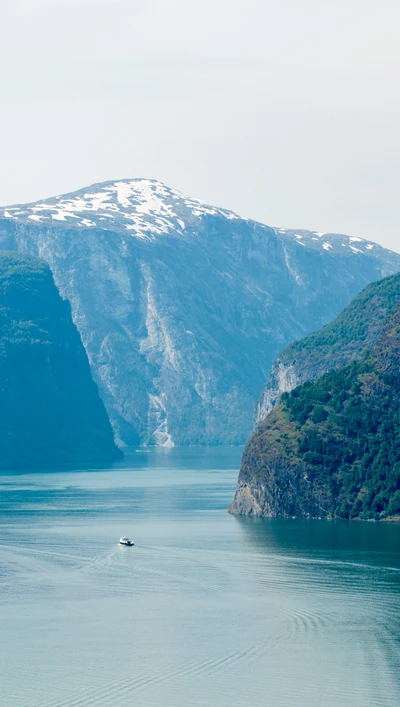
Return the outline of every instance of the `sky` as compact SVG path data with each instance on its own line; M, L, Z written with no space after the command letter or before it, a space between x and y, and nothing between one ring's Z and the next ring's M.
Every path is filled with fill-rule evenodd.
M189 195L275 226L344 233L367 238L400 252L400 142L399 137L400 3L396 0L87 0L0 0L0 144L1 148L0 199L2 205L36 200L114 178L153 177Z

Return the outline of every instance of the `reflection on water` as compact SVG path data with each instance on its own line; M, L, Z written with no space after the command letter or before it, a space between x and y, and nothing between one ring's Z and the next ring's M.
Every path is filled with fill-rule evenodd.
M400 705L400 527L388 524L262 520L231 517L225 510L233 496L240 456L240 449L194 449L134 452L112 469L85 471L62 471L0 477L0 618L3 636L0 645L0 678L4 705L48 707L99 705L165 707L274 705L279 707L394 706ZM116 543L121 534L134 537L136 548L123 548Z
M400 525L388 523L358 522L337 521L333 522L270 519L235 517L243 532L243 537L250 547L256 551L258 547L264 554L268 549L294 557L298 556L315 560L320 559L338 563L353 561L356 555L358 563L366 564L370 563L379 566L387 565L400 571Z

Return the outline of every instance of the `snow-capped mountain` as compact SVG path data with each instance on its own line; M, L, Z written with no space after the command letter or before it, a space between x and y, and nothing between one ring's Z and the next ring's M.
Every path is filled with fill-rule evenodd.
M84 190L26 205L13 206L0 211L5 218L15 218L44 223L61 221L66 224L91 228L99 228L117 230L142 238L154 238L161 235L173 232L183 235L188 224L205 215L222 215L228 219L239 219L237 215L228 211L211 207L196 200L185 198L180 192L173 190L154 180L137 179L111 182L94 185Z
M154 180L135 179L109 182L31 204L0 208L0 248L36 253L49 262L62 295L70 300L74 317L119 440L128 443L163 444L232 443L245 441L252 428L253 409L277 353L290 341L301 337L331 320L369 282L400 270L400 256L370 242L341 235L272 228L187 197Z
M190 235L192 229L197 230L201 218L205 216L220 216L232 221L236 220L240 221L245 220L233 212L208 205L198 200L186 197L178 191L174 190L155 180L145 179L133 179L106 182L75 192L24 205L16 205L0 209L0 217L44 224L62 222L66 225L126 232L135 237L153 239L163 234ZM355 253L370 251L377 247L374 243L358 238L335 234L288 229L276 228L274 232L294 240L301 246L329 251L347 247Z

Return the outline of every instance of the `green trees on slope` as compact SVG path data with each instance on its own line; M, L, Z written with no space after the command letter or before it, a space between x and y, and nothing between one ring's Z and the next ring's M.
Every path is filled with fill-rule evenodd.
M53 463L74 463L108 461L119 457L120 453L114 443L111 427L103 404L91 376L88 360L78 332L72 321L69 303L61 298L55 285L49 268L45 262L32 256L3 252L0 256L0 469L30 468Z
M327 374L313 383L307 383L288 394L284 394L281 401L282 415L295 422L298 433L296 457L298 461L307 465L309 479L317 487L328 485L331 502L331 515L344 518L380 518L400 513L400 361L398 372L395 365L382 373L380 364L381 358L394 343L389 340L377 358L376 352L365 356L363 360Z

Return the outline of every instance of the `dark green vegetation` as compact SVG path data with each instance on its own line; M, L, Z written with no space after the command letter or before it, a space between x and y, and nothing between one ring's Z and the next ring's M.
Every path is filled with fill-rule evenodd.
M330 341L334 353L338 345L335 336L345 331L350 346L350 332L360 341L371 341L372 336L365 313L370 312L374 331L379 327L380 333L371 349L358 351L359 359L326 374L314 382L307 382L282 396L280 402L270 413L252 437L244 453L236 497L231 512L271 516L280 516L382 519L400 516L400 308L398 287L400 280L399 275L367 288L351 307L355 318L342 317L314 337L320 344L324 336L327 349ZM377 292L381 295L386 284L388 297L380 297L379 307L375 297ZM345 326L341 330L338 324L341 320Z
M69 302L61 299L48 266L45 262L35 257L2 251L0 258L0 466L4 469L31 468L54 463L75 463L109 461L120 457L121 453L115 445L110 424L96 386L92 379L87 357L78 332L72 321Z
M329 358L353 355L357 359L361 352L374 343L382 328L388 314L400 300L400 274L396 274L367 286L332 322L301 340L289 345L286 350L296 359L303 356L320 359L325 357Z
M335 516L350 518L360 517L377 519L383 516L400 514L400 377L392 374L379 375L371 358L366 358L363 362L352 364L335 372L327 374L315 383L308 383L289 394L284 394L282 414L296 423L297 440L295 453L298 460L306 464L309 481L317 486L328 484L330 513Z
M278 402L284 389L288 390L309 380L315 380L328 371L336 369L360 358L375 344L388 314L400 300L400 275L398 274L368 285L331 323L314 333L287 346L279 356L272 369L270 378L260 400L257 415L258 423L264 418L274 404Z

